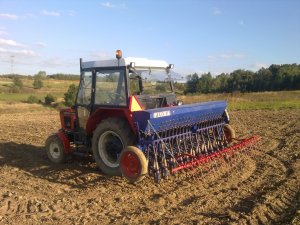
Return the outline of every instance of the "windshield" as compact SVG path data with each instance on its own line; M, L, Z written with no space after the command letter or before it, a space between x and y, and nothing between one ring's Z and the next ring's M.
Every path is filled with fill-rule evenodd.
M151 94L168 93L172 93L173 91L173 84L172 73L168 73L164 70L157 70L153 71L149 70L148 71L142 70L135 70L134 73L130 73L129 75L130 79L130 93L135 95L138 94L147 94L147 95ZM143 89L141 91L140 88L140 83L141 81Z
M95 100L95 104L100 105L111 105L126 106L127 103L126 100L125 84L124 71L122 70L102 70L96 72L96 81Z

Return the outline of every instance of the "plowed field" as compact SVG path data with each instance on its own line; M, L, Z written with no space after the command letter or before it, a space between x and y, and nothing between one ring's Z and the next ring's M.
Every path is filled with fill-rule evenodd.
M182 173L156 184L149 177L135 185L129 184L123 179L119 177L106 177L99 171L91 158L72 157L65 165L55 165L49 162L44 151L44 142L49 135L60 127L59 117L56 111L48 110L32 112L16 112L8 113L4 111L0 113L0 224L139 224L143 223L152 224L283 224L300 224L300 110L286 110L275 111L270 110L242 111L231 112L232 123L237 133L242 136L254 134L259 134L263 137L260 146L249 154L240 154L228 162Z

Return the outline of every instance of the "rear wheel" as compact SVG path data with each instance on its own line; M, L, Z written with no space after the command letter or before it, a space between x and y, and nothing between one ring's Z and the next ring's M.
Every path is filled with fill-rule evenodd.
M104 174L115 176L114 175L120 176L121 174L119 164L119 160L122 150L128 146L133 144L135 139L127 122L121 119L117 118L108 118L100 123L94 132L93 136L92 145L93 155L98 166Z
M132 146L128 146L121 154L120 159L120 167L122 174L128 181L133 183L141 181L145 176L148 172L148 163L146 158L144 154L141 150L136 147Z
M229 124L225 124L224 127L224 132L226 139L229 143L233 142L233 141L236 137L235 131L234 130Z
M52 162L57 163L63 163L65 160L66 156L64 152L64 147L62 142L57 135L51 135L46 141L46 152L48 157Z

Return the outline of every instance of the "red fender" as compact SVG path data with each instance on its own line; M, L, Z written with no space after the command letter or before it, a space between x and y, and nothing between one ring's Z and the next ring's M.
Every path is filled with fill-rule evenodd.
M130 127L135 134L136 134L136 128L133 121L132 116L132 114L130 110L125 108L117 108L119 109L111 108L100 108L91 114L87 122L86 127L86 133L89 135L91 135L94 131L99 123L103 120L110 117L114 117L123 118L129 123Z
M129 100L129 108L99 108L94 112L92 113L88 119L86 126L86 131L88 135L92 135L98 124L103 120L110 117L115 117L124 118L129 124L131 129L136 136L137 134L137 130L132 117L132 112L144 110L144 107L143 107L135 96L131 96Z
M63 131L64 130L59 130L57 134L56 135L58 136L62 143L64 148L64 152L67 154L70 154L72 151L69 140Z

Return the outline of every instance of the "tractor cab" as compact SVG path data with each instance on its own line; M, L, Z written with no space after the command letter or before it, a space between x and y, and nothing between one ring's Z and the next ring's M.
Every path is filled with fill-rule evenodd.
M93 61L84 62L80 59L80 82L75 106L74 106L77 116L77 127L82 130L87 130L87 134L91 133L94 128L89 122L90 116L101 110L106 112L111 111L112 113L118 110L124 111L128 110L149 109L178 105L175 97L171 72L173 65L160 60L150 60L142 58L123 58L118 51L116 59L111 60ZM131 109L133 100L140 107Z
M151 60L140 58L118 58L115 60L109 60L85 62L80 61L81 75L78 93L76 101L76 105L89 106L91 111L99 107L129 107L130 96L135 96L145 108L156 108L161 107L164 105L149 104L150 101L157 102L161 102L167 105L171 105L176 103L173 85L170 70L173 66L172 64L168 65L165 61L155 60Z

